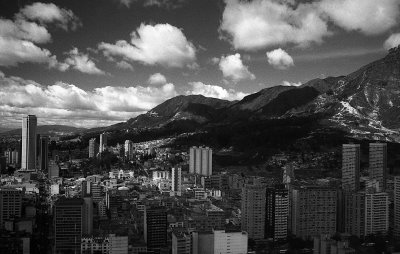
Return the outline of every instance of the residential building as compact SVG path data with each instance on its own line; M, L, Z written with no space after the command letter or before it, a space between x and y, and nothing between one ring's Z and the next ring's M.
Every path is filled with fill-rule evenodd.
M100 138L99 153L100 153L104 152L107 148L107 136L104 132L103 134L100 134Z
M344 194L344 210L345 208L344 217L344 222L345 232L356 236L361 238L365 236L365 201L366 197L365 192L359 191L361 192L350 192Z
M287 238L288 218L289 214L289 198L288 191L283 185L272 188L267 188L266 197L266 223L265 228L266 234L266 238L270 238L276 241L285 241Z
M46 136L40 136L39 142L39 169L43 171L41 172L47 172L49 168L48 149L49 138Z
M359 185L360 163L360 144L343 144L342 151L342 188L346 191L358 191L360 186Z
M211 232L192 232L192 254L242 254L248 252L248 234L245 232L231 232L223 230L214 230Z
M325 234L334 234L336 231L337 189L324 187L302 186L292 187L290 199L290 225L289 225L291 233L303 239L308 239L316 235Z
M396 240L400 240L400 176L395 176L394 181L394 236Z
M96 152L97 149L95 148L97 147L96 144L96 140L97 139L93 138L89 140L89 158L93 158L95 157L97 153Z
M147 249L151 251L158 252L163 248L167 247L167 214L165 208L161 207L157 207L146 207L144 213L144 239L147 245Z
M365 235L375 234L380 233L386 234L389 229L389 197L387 193L383 192L373 192L371 193L366 193L365 196Z
M1 230L4 226L5 221L10 220L12 220L16 218L21 218L22 208L22 191L9 187L3 187L1 188L0 189L0 228Z
M370 143L369 146L369 176L371 180L376 180L380 183L379 184L380 191L385 191L386 187L387 171L387 144L385 143Z
M177 168L172 168L172 187L171 192L172 190L173 195L180 196L182 195L182 185L181 168L179 167L175 167Z
M242 216L241 227L242 231L246 231L248 233L248 237L254 239L264 239L265 235L265 223L266 201L266 186L259 184L252 185L247 183L242 190L242 199L241 204Z

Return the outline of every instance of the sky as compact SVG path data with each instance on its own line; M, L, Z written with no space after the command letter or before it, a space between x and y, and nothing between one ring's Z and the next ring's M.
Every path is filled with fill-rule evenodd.
M240 100L245 96L265 88L278 85L297 86L312 79L349 74L364 65L385 56L387 50L400 44L400 0L150 0L62 0L37 2L28 0L2 0L0 4L0 127L15 128L20 127L22 115L35 114L38 118L38 125L59 124L88 128L111 125L142 114L166 100L178 95L201 94L205 96L228 100Z

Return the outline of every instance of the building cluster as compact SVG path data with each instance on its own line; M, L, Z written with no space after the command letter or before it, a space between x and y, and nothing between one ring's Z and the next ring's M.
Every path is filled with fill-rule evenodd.
M392 182L387 172L387 145L383 143L369 143L368 177L363 175L360 165L361 152L359 144L345 144L342 148L342 179L310 184L296 179L296 171L288 163L283 166L282 174L275 179L213 170L213 150L208 147L192 147L185 151L180 151L153 143L134 143L127 139L123 146L119 145L113 147L108 144L106 133L100 135L98 145L95 138L90 139L85 160L50 160L49 141L47 137L37 136L37 120L35 116L28 116L23 119L21 147L21 156L13 155L14 150L6 150L8 164L20 160L20 167L11 175L2 174L0 189L0 253L30 253L31 249L41 246L51 253L133 253L214 254L220 253L239 254L251 252L250 242L260 245L270 242L275 246L284 245L291 236L314 241L313 253L356 253L349 245L349 236L356 236L362 239L370 235L388 235L400 240L400 176L396 176ZM118 161L107 167L93 169L106 150L115 155Z

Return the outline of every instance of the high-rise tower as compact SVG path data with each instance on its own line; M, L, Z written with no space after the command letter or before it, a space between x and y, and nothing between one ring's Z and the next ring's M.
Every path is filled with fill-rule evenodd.
M342 157L342 186L345 191L359 191L359 184L360 162L360 144L343 144Z
M387 160L387 144L385 143L370 143L369 146L369 175L371 180L377 180L379 184L379 189L383 192L386 188L386 182Z
M37 124L37 119L35 115L29 115L22 118L22 145L21 168L24 169L36 169L36 159L37 155L36 146L37 138L36 134Z

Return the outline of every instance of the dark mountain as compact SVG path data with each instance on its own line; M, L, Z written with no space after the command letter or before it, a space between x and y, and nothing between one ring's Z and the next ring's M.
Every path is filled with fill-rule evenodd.
M232 102L200 96L178 96L164 102L146 113L122 123L108 127L107 131L115 133L117 138L110 138L111 142L122 142L126 139L141 140L169 137L177 137L176 144L182 146L205 144L215 147L232 147L237 151L252 154L266 154L286 149L296 149L300 151L307 149L319 149L323 146L335 147L349 138L368 139L376 139L399 142L400 123L400 47L390 50L387 56L363 67L347 76L331 77L311 80L298 87L278 86L265 89L245 97L240 101Z
M108 128L108 130L127 128L149 128L165 126L171 122L182 121L190 121L194 123L203 124L215 120L219 111L235 103L235 102L205 97L201 95L187 95L189 96L180 95L164 102L146 113L130 119L125 123L114 125Z
M37 127L37 134L47 135L54 136L63 136L77 134L86 131L86 129L82 128L78 128L70 126L60 125L40 125L38 126ZM21 135L21 128L17 129L9 130L0 134L1 135L8 135L12 136L17 135Z

